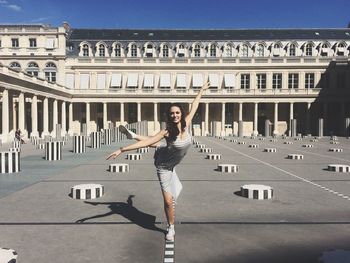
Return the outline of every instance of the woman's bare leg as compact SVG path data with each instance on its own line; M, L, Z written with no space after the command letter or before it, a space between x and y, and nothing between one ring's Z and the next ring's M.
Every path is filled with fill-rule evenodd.
M173 197L168 192L162 191L163 196L164 200L164 208L167 220L169 225L173 225L175 220L175 213L174 208Z

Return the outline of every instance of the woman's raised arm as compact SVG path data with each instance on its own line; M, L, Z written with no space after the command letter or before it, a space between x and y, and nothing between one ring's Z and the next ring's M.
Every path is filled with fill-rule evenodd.
M125 147L122 147L116 151L111 154L106 158L107 160L111 158L115 159L116 158L122 153L126 151L129 151L144 147L146 147L154 144L158 142L164 138L167 134L168 133L166 130L162 130L155 135L145 140L139 141L133 144L129 145Z
M187 125L191 122L198 108L200 100L204 91L208 89L210 87L210 83L208 80L202 87L193 101L191 105L191 109L187 116L186 116L185 120Z

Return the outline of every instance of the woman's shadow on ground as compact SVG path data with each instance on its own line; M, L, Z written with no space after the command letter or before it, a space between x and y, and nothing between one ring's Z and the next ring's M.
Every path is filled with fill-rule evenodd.
M93 219L105 217L115 214L119 214L127 219L131 222L144 228L149 230L158 231L165 234L164 230L159 228L155 225L156 217L138 210L138 209L133 206L133 201L134 195L129 195L126 202L89 202L85 201L86 204L95 205L106 205L111 210L106 213L93 216L77 220L76 223L83 223L88 220Z

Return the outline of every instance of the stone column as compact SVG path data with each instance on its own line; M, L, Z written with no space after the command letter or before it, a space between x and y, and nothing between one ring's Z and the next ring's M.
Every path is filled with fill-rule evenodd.
M90 131L91 133L90 128L90 103L88 102L86 102L86 117L85 115L86 123L86 132L87 134L85 135L90 136Z
M55 138L56 136L57 138L58 134L56 134L56 129L58 122L58 103L57 99L54 99L53 104L53 129L52 134L53 134Z
M27 132L25 128L25 99L24 94L22 91L19 96L19 100L18 119L19 129L21 130L21 134L25 136L27 135Z
M125 123L124 104L122 101L120 104L120 124L124 124Z
M141 122L141 104L139 101L137 104L137 122Z
M254 121L253 134L254 136L258 135L258 103L254 103Z
M73 103L71 103L73 102L69 103L68 115L69 121L69 131L68 131L71 136L74 134L73 129Z
M103 127L104 129L108 129L108 113L107 106L108 106L106 102L104 102L103 105Z
M239 105L239 109L238 116L239 114L238 125L238 136L241 137L243 136L243 103L240 102Z
M310 113L311 103L309 102L307 103L306 116L306 134L309 134L310 132Z
M290 103L289 112L289 130L288 134L289 136L293 136L292 129L293 125L292 124L294 117L294 103L292 102Z
M205 135L208 135L209 133L209 103L205 103Z
M9 93L7 89L4 89L2 93L2 138L3 142L7 142L9 138L8 139L9 131L9 116L10 118L9 111L9 106L10 108L9 101ZM12 108L12 105L11 106Z
M273 135L278 135L278 103L275 103L274 106L274 128Z
M38 136L38 117L37 119L38 114L37 101L37 97L35 94L32 99L31 108L31 115L32 127L32 131L30 135L31 136Z
M62 101L61 110L61 135L64 136L65 136L67 132L66 125L66 102L64 101Z
M226 135L225 128L225 121L226 123L225 116L225 105L227 104L223 103L222 102L222 107L221 122L221 136L225 136Z
M154 105L154 130L157 131L159 130L159 126L158 115L158 103L155 102Z
M49 112L48 99L49 98L45 97L43 103L43 131L42 136L49 135Z

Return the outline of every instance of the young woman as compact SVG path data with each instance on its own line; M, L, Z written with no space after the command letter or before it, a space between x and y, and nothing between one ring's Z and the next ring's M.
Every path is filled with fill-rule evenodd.
M157 170L157 175L159 179L163 195L165 212L168 224L166 240L173 241L175 236L174 221L174 205L182 189L182 185L175 171L175 167L182 160L191 144L191 138L188 127L194 116L198 108L201 97L204 91L208 89L211 83L207 82L201 89L192 103L190 112L186 115L181 105L179 104L171 104L167 113L168 120L167 121L166 129L162 130L152 137L141 136L134 133L122 126L120 126L120 131L126 134L128 138L136 139L138 142L119 149L108 156L107 159L116 158L124 152L133 150L144 147L151 146L156 147L154 158L154 163ZM159 142L165 138L165 142Z

